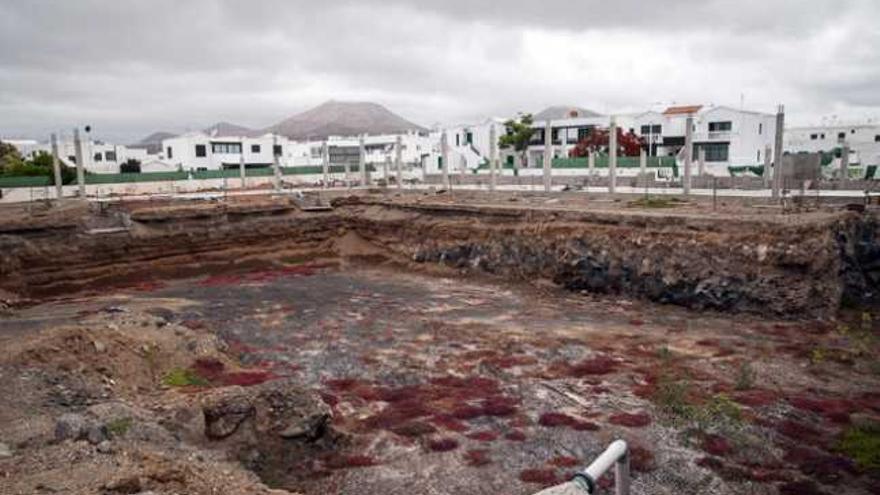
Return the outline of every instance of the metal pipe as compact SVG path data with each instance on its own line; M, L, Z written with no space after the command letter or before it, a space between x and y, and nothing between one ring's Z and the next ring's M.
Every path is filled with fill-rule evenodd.
M607 447L605 451L596 458L583 472L576 474L573 481L590 494L596 493L598 479L615 465L615 495L629 495L629 465L628 446L624 440L616 440Z

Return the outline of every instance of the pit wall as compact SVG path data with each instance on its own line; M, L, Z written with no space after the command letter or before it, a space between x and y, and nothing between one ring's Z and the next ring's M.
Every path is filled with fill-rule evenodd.
M859 301L879 287L880 267L875 217L850 213L828 214L817 220L792 222L739 220L669 214L620 212L593 213L529 208L386 203L354 198L341 202L330 212L304 212L287 203L252 206L202 205L198 207L149 208L124 214L126 228L99 234L86 232L80 222L0 229L0 289L24 296L37 296L209 273L233 268L345 255L337 250L338 240L353 233L366 242L385 258L415 268L431 263L518 280L546 279L570 290L622 295L689 307L800 317L832 315L844 300Z

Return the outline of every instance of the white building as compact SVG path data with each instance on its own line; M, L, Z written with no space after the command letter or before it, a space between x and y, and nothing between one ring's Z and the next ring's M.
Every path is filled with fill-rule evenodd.
M426 173L432 174L441 173L443 168L442 163L443 151L441 145L442 136L445 131L447 137L449 168L449 173L459 173L463 171L471 171L487 165L490 156L491 142L490 136L492 126L495 125L496 141L504 132L504 119L498 118L489 118L478 124L469 124L452 126L444 129L436 129L430 133L428 145L429 153L424 156L422 165Z
M183 135L163 140L160 156L163 162L168 163L181 170L219 170L239 167L243 159L246 168L268 168L274 165L273 151L279 158L280 166L289 166L292 160L286 153L292 153L291 142L286 138L269 134L257 137L211 136L201 132L192 132Z
M156 157L150 157L145 149L130 148L126 146L109 143L98 140L82 139L82 145L83 161L85 170L91 173L120 173L120 165L132 159L142 163ZM51 142L39 142L35 140L10 140L3 142L8 142L17 148L22 156L26 158L32 158L41 152L51 153ZM61 136L58 143L59 157L66 166L76 166L75 144L72 136Z
M850 163L864 166L880 164L880 124L870 123L855 124L837 123L823 125L786 128L785 137L785 151L794 152L831 152L845 144L850 147Z

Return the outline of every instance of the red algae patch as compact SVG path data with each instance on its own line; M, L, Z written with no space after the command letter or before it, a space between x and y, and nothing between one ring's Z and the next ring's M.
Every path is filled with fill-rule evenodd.
M499 435L495 432L491 431L480 431L468 434L467 437L471 439L483 442L491 442L497 439Z
M526 483L538 484L544 486L549 486L557 484L558 480L555 469L526 469L520 472L519 477L520 480Z
M617 367L617 362L611 358L604 356L599 356L594 358L582 361L578 363L568 366L566 374L572 377L583 377L593 375L603 375L611 373L615 371Z
M510 440L508 441L522 442L527 439L526 435L522 432L518 430L515 430L510 432L505 435L505 439Z
M616 425L631 427L644 427L650 425L652 421L650 417L647 413L618 413L609 417L609 422Z
M465 462L470 466L479 467L487 465L491 463L488 450L480 449L476 449L467 451L464 455Z
M548 461L548 464L558 467L564 467L569 468L577 466L581 464L580 460L574 457L568 456L557 456Z
M578 431L594 431L599 429L599 427L593 423L581 420L563 413L550 412L548 413L543 413L539 419L539 425L546 427L569 427Z
M653 471L656 467L655 457L653 452L641 446L634 445L629 448L631 467L634 471L641 472L648 472Z
M413 437L417 437L434 433L437 431L435 427L427 423L419 422L412 422L406 423L392 427L390 431L400 436Z
M724 456L729 454L733 451L733 447L729 441L726 438L713 434L704 435L701 447L706 452L714 456Z
M433 440L428 443L428 447L431 451L440 452L444 452L454 450L458 448L459 444L457 440L450 438L442 438Z

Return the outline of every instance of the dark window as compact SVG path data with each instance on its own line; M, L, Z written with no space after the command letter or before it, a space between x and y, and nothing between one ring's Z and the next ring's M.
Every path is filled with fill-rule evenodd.
M460 146L460 138L459 134L456 134L456 146Z
M763 126L763 124L761 123L759 123L759 127L758 131L759 135L762 134Z
M252 144L251 147L251 152L254 153L260 153L261 151L261 146L258 144Z
M723 121L721 122L710 122L708 128L709 132L715 132L732 131L732 122L728 121Z
M99 152L100 153L95 153L94 157L94 161L96 162L100 162L103 161L103 155Z
M699 148L705 149L705 156L706 162L724 162L728 161L729 153L729 143L707 143L696 146L694 156L699 156L698 152Z
M818 139L818 134L811 134L810 137L811 140L815 140Z
M105 153L105 160L107 161L111 161L115 162L117 160L117 156L115 151L108 151L106 152Z
M70 156L68 156L68 160L73 163L75 164L76 162L76 157L72 155Z
M855 129L851 129L851 134L855 134L856 130Z
M876 142L880 142L880 135L875 135L874 141Z
M846 133L844 132L839 132L837 137L839 141L840 140L844 140L846 136Z
M282 145L275 145L274 144L273 149L274 156L278 156L279 157L283 155L283 150Z
M825 134L823 133L821 134L820 135L820 139L824 140L825 138Z
M653 134L657 135L661 134L662 130L662 125L642 125L641 128L641 134L644 135Z
M198 157L206 157L206 152L207 148L206 145L202 144L198 144L196 145L195 146L195 156Z
M173 158L173 154L172 147L168 146L170 147L167 147L167 157L168 159L172 159Z
M471 132L467 132L466 135L466 142L469 144L473 144L473 133Z
M242 150L241 143L216 142L212 143L212 153L219 154L241 154Z

